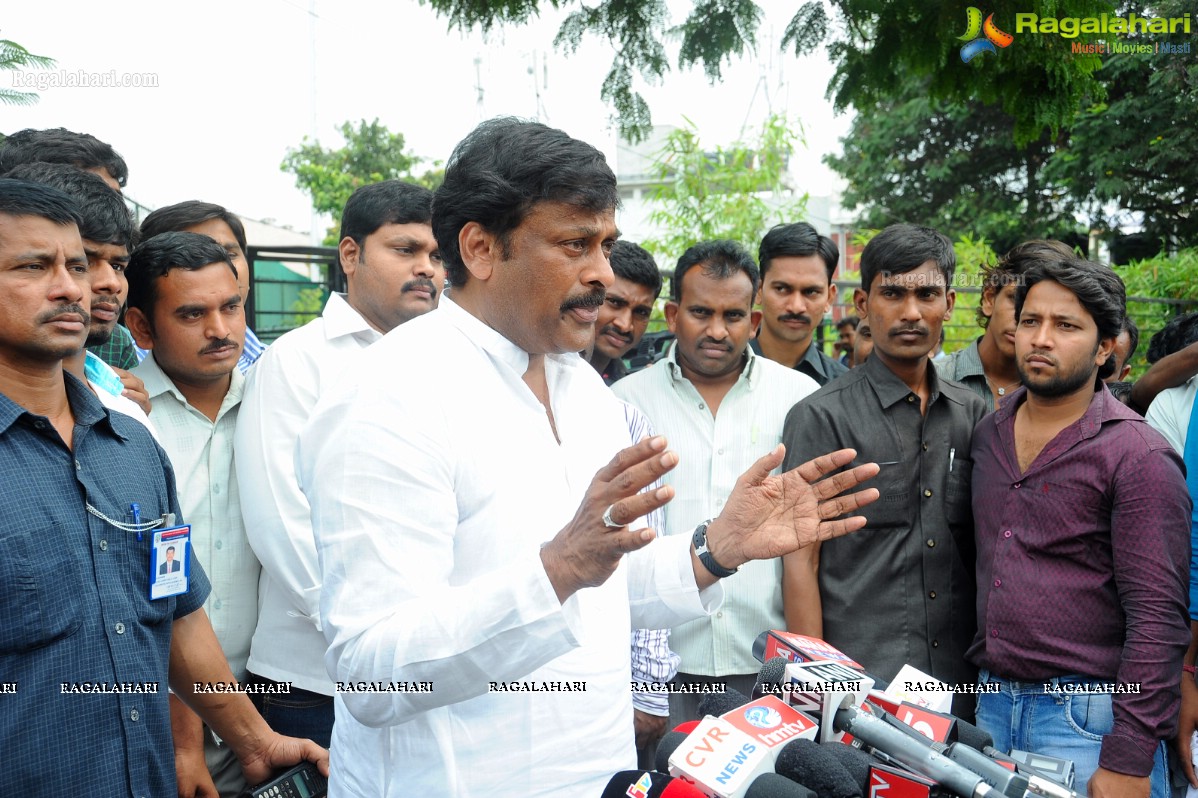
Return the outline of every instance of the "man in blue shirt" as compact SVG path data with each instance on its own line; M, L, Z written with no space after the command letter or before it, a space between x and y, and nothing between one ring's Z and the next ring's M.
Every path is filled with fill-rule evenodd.
M179 594L150 600L155 531L165 514L179 514L173 474L168 459L139 422L106 410L83 384L62 370L61 358L80 349L87 334L91 296L77 208L67 195L43 185L0 179L0 618L0 672L6 680L0 705L0 739L4 740L5 766L0 771L0 791L13 794L158 796L175 794L175 779L167 700L168 667L173 688L237 750L248 780L256 784L277 768L308 758L327 772L327 754L311 742L285 738L271 732L244 695L219 690L233 681L202 606L210 587L201 565L187 552L188 587Z

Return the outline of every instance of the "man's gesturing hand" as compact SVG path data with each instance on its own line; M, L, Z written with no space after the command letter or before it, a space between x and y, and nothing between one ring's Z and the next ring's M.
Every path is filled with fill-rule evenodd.
M579 589L601 585L611 576L624 554L639 549L654 539L655 531L648 529L630 530L625 526L614 528L605 525L604 516L610 506L610 518L617 524L627 524L668 502L673 496L673 489L668 486L642 494L638 493L675 466L678 460L676 453L666 451L666 439L656 435L620 451L610 463L597 472L574 518L541 551L541 559L559 600L563 602Z
M707 531L708 549L716 562L725 568L734 569L751 560L779 557L807 545L849 533L863 527L866 521L862 516L840 517L876 500L880 493L874 488L841 495L879 474L879 467L871 462L823 479L828 474L850 463L857 453L852 449L844 449L819 457L783 474L774 476L769 473L782 463L785 451L781 444L750 467L738 480L720 516L712 521ZM700 565L696 571L701 587L715 579Z

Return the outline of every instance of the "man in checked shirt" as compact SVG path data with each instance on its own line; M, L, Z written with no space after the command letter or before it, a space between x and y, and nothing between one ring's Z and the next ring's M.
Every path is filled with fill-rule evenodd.
M999 685L1000 692L980 694L976 720L1002 750L1016 748L1075 761L1078 792L1087 788L1091 797L1169 795L1164 742L1176 731L1182 659L1190 639L1187 606L1190 501L1178 454L1143 419L1114 399L1102 380L1114 370L1113 348L1125 318L1125 288L1109 266L1049 256L1027 269L1015 297L1015 357L1023 386L978 424L973 439L973 500L977 545L977 634L966 656L980 668L980 682Z

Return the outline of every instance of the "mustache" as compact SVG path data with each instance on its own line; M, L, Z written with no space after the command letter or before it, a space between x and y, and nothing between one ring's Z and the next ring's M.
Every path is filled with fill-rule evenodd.
M709 346L714 347L721 348L727 351L732 351L732 345L722 341L718 341L709 337L704 337L699 340L696 345L696 348L701 348Z
M59 306L51 311L47 311L39 315L36 319L37 323L47 323L59 316L67 314L74 314L80 316L85 325L90 324L91 318L90 313L77 303L72 303Z
M606 297L605 289L599 288L589 293L567 299L560 307L559 310L562 314L574 308L597 308L604 304Z
M808 324L812 323L811 319L808 315L801 313L787 313L777 317L780 322L796 321Z
M904 325L891 329L888 334L888 335L892 337L908 333L915 333L924 337L928 336L929 332L926 328L916 325Z
M609 324L600 330L599 335L613 335L628 343L632 343L632 335L622 332Z
M428 290L432 299L436 299L438 294L438 289L431 279L424 277L420 277L409 281L404 284L401 289L401 293L405 293L414 290Z
M211 353L227 347L241 347L236 341L226 338L214 342L205 347L199 354L201 355Z

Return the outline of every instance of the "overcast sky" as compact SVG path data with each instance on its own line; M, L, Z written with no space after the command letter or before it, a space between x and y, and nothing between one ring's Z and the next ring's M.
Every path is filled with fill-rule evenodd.
M412 152L443 161L458 141L482 119L508 114L536 118L600 147L614 164L617 140L599 89L611 59L610 44L591 39L572 57L552 49L552 38L564 13L553 12L528 25L481 34L449 32L445 21L414 1L316 0L314 17L306 0L209 0L202 4L66 2L6 3L0 35L57 61L57 70L156 74L157 88L50 88L30 109L0 105L0 131L61 126L90 133L112 144L130 164L129 196L152 208L191 198L217 202L254 219L272 218L303 232L311 228L310 202L278 168L288 148L313 135L326 145L340 144L334 128L343 121L378 118L392 131L403 133ZM833 176L819 161L823 154L838 150L850 117L834 115L824 96L831 69L822 56L800 58L780 53L777 43L795 4L757 0L768 15L756 57L732 64L720 85L710 87L700 70L670 73L661 86L642 86L656 124L682 125L684 116L695 122L706 145L725 144L757 128L771 109L803 121L809 150L796 156L793 168L802 188L814 195L830 193ZM691 3L674 1L676 23ZM10 73L0 72L6 87L13 85Z

